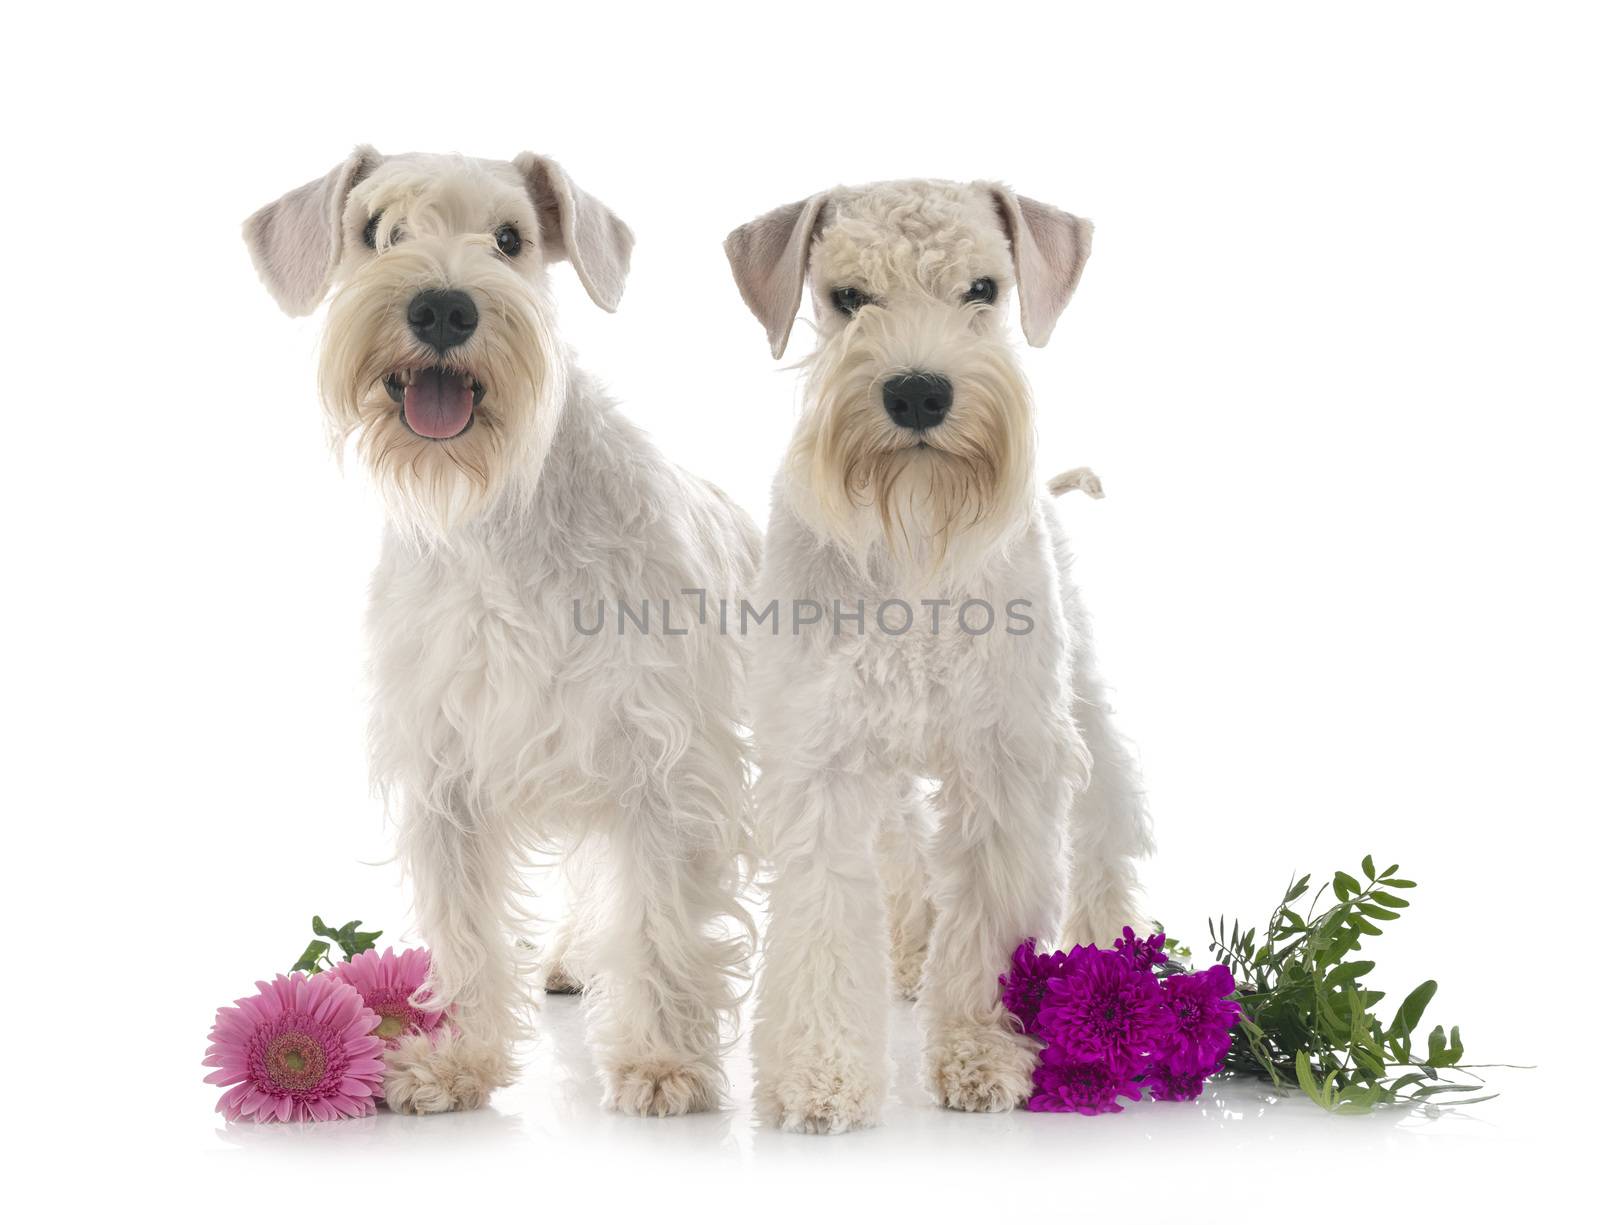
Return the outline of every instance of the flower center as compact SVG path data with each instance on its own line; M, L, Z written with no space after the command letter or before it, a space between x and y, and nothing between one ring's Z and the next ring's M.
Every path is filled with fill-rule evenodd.
M377 1027L373 1032L378 1037L386 1040L400 1036L409 1027L409 1017L399 1009L388 1009L380 1012L381 1019Z
M302 1092L318 1087L326 1069L326 1056L321 1045L308 1035L297 1031L288 1031L272 1039L266 1050L265 1065L268 1076L278 1088L291 1092Z

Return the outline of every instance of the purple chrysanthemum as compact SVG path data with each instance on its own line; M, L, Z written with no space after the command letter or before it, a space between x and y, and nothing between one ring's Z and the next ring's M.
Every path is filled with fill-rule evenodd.
M1091 946L1079 946L1070 953L1063 973L1046 981L1046 995L1038 1015L1038 1032L1071 1063L1105 1063L1129 1077L1139 1074L1167 1042L1174 1022L1159 983L1149 971L1136 969L1120 953Z
M1049 1047L1043 1053L1040 1065L1034 1070L1034 1082L1038 1091L1028 1101L1028 1110L1040 1112L1074 1112L1087 1115L1122 1112L1123 1107L1117 1099L1124 1097L1137 1102L1142 1094L1142 1087L1125 1073L1103 1062L1075 1062L1057 1048Z
M1157 1062L1140 1079L1142 1084L1149 1089L1153 1100L1175 1102L1195 1100L1200 1095L1206 1076L1216 1072L1216 1067L1206 1074L1194 1074L1180 1073L1164 1062Z
M1036 952L1036 941L1030 937L1013 952L1011 973L999 977L1003 1004L1019 1021L1025 1033L1037 1034L1039 1008L1044 1000L1049 979L1063 972L1068 960L1067 954L1058 951L1042 955Z
M1144 939L1136 937L1130 926L1122 928L1122 936L1115 941L1115 950L1137 969L1144 970L1167 962L1168 956L1162 951L1165 940L1165 932L1158 932Z
M1171 1027L1160 1050L1161 1061L1175 1073L1184 1077L1212 1075L1218 1069L1231 1044L1231 1031L1240 1011L1240 1005L1228 998L1235 990L1235 979L1225 966L1215 965L1202 972L1170 976L1161 982L1161 990L1171 1021Z

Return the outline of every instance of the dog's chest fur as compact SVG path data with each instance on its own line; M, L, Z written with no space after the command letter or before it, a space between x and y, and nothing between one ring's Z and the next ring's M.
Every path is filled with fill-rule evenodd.
M558 799L563 820L575 820L610 797L631 734L618 715L643 677L706 693L709 707L731 704L734 644L686 638L580 634L574 608L698 587L732 596L747 583L755 562L756 532L731 505L663 460L647 440L580 382L580 403L569 404L532 498L510 499L442 544L416 543L389 531L372 589L367 628L372 651L374 768L379 781L417 787L455 786L489 802L529 812Z
M1071 702L1071 640L1062 606L1061 569L1043 509L1008 549L960 577L910 583L874 566L865 577L831 545L818 546L809 531L781 514L773 521L763 598L814 598L828 611L823 623L771 651L761 651L762 686L769 694L803 677L827 696L796 701L818 701L841 714L835 724L839 743L859 742L897 767L938 777L972 737L1006 726L1017 709L1067 710ZM865 629L858 632L852 619L835 632L832 616L835 599L852 618L859 598L865 605ZM893 600L911 606L912 627L904 633L885 633L874 615L880 607L891 630L904 623L907 611ZM938 629L934 628L935 609L924 601L938 601Z

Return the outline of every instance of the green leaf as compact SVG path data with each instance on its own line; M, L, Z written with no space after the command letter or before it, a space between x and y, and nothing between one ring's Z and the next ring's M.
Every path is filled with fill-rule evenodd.
M1295 1068L1296 1078L1300 1088L1308 1096L1320 1104L1323 1103L1322 1088L1317 1082L1312 1070L1308 1054L1302 1049L1295 1054Z
M1464 1055L1464 1048L1460 1039L1459 1028L1453 1026L1447 1042L1442 1025L1430 1032L1427 1063L1435 1068L1455 1066Z
M1394 878L1386 874L1382 879L1381 883L1390 888L1408 889L1417 887L1414 881Z
M313 932L324 939L313 940L294 968L306 970L311 973L332 965L327 956L332 946L337 946L347 961L358 955L375 947L377 939L382 935L381 931L364 932L360 930L360 920L353 920L335 928L325 923L319 915L314 915L311 924Z
M1364 916L1382 921L1392 921L1400 917L1397 912L1367 903L1362 903L1357 905L1357 910Z
M1373 1107L1381 1102L1393 1100L1393 1092L1381 1084L1377 1085L1347 1086L1334 1101L1336 1113L1347 1114L1359 1114L1369 1112Z
M1353 961L1340 963L1328 976L1325 981L1330 985L1335 985L1352 983L1375 969L1375 963L1371 961Z
M1381 1078L1386 1070L1386 1064L1380 1055L1374 1055L1362 1045L1352 1050L1352 1057L1362 1069L1374 1078Z
M298 961L291 967L290 973L301 971L311 974L319 972L320 967L317 963L326 956L330 949L330 944L320 940L313 940L308 945Z
M1368 854L1364 858L1362 862L1362 869L1368 880L1375 880L1376 876L1375 867L1372 855Z
M1369 895L1373 901L1381 905L1397 909L1409 907L1408 901L1393 894L1381 891L1374 891Z
M1450 1062L1449 1057L1448 1044L1442 1024L1434 1028L1429 1035L1428 1045L1427 1064L1434 1068L1448 1066Z
M1437 990L1437 981L1427 980L1414 989L1400 1005L1389 1033L1409 1035L1416 1032L1427 1007Z
M1336 895L1340 901L1348 901L1350 897L1361 893L1361 887L1355 879L1346 873L1340 871L1335 873L1333 881L1333 887Z

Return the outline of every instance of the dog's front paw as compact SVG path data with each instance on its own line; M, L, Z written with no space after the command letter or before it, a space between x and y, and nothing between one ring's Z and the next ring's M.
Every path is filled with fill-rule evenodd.
M940 1105L956 1110L987 1113L1007 1111L1026 1100L1034 1092L1032 1074L1037 1061L1036 1049L1026 1038L1004 1029L977 1025L945 1028L929 1036L926 1065L929 1087Z
M838 1134L878 1124L885 1092L881 1079L871 1076L864 1067L845 1059L823 1057L791 1061L776 1077L762 1078L757 1091L762 1116L779 1130L809 1134Z
M509 1084L513 1069L506 1050L450 1031L441 1026L436 1036L410 1034L385 1052L384 1097L393 1111L410 1114L426 1114L475 1109L485 1104L493 1090Z
M605 1105L624 1114L663 1117L718 1109L722 1105L724 1078L715 1064L666 1059L643 1059L625 1063L607 1071Z

